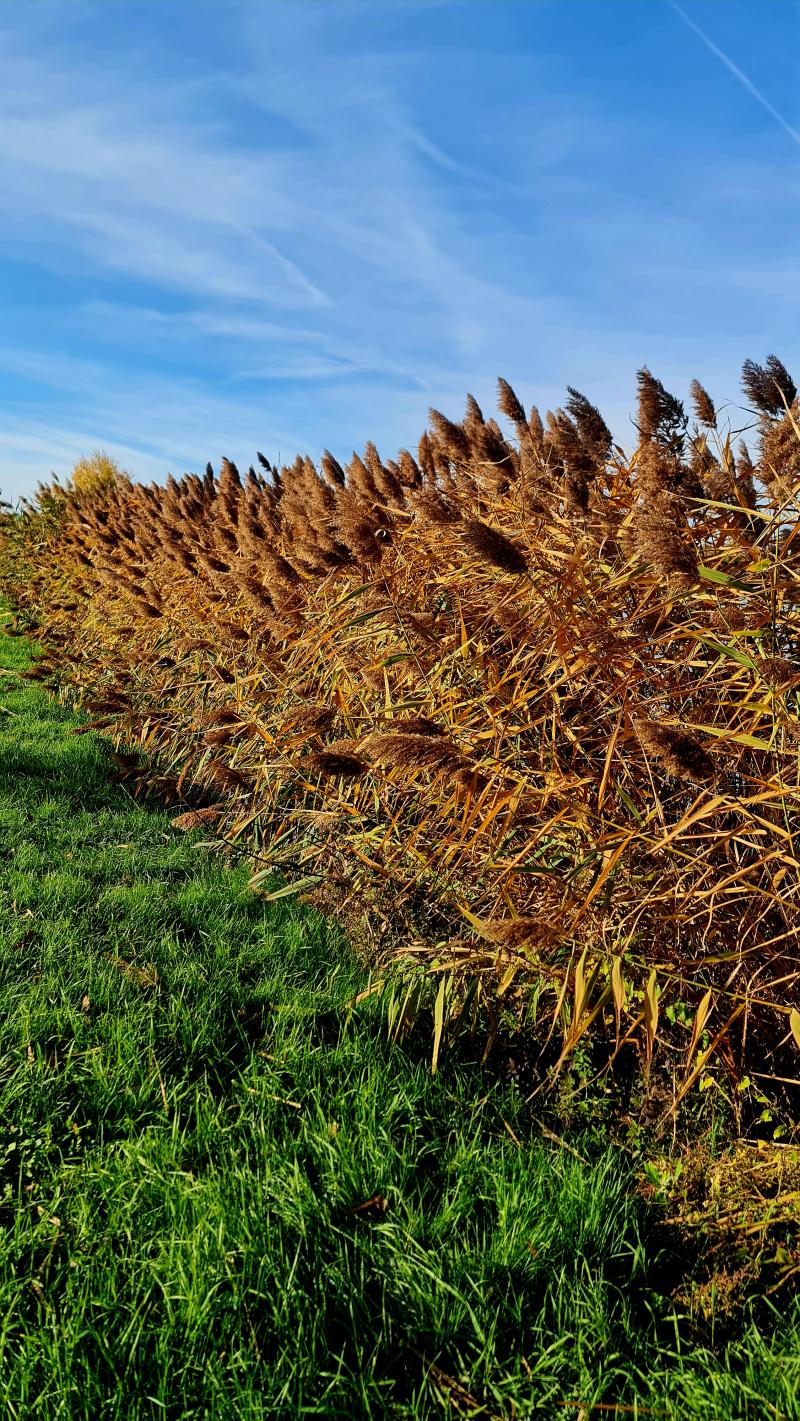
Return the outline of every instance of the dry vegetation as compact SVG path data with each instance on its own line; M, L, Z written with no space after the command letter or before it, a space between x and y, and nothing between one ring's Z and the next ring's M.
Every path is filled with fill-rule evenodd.
M678 1099L713 1065L736 1081L755 1042L763 1070L793 1074L800 1033L798 780L800 400L788 372L775 357L743 367L753 457L697 381L691 386L696 423L646 368L639 373L638 449L626 457L591 403L576 391L544 420L500 380L499 404L509 435L470 398L461 423L433 410L417 451L384 460L371 442L344 470L329 453L276 470L264 457L243 478L232 464L146 488L121 475L46 487L20 515L5 518L4 584L15 605L36 617L47 658L34 674L74 687L97 725L118 736L124 773L132 746L156 758L163 786L191 807L176 820L239 842L265 874L277 866L296 884L365 917L374 957L425 963L436 987L434 1060L455 1021L484 1003L494 1021L498 1002L535 1014L556 1070L586 1035L637 1044L648 1073L654 1051L665 1052ZM412 1019L420 991L415 973L391 1008L397 1033ZM666 1004L677 1006L679 1027L662 1047Z

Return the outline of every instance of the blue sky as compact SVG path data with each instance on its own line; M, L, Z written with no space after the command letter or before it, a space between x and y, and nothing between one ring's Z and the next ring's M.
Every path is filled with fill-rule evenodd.
M800 370L800 2L792 0L595 0L99 0L6 0L0 7L0 487L5 498L29 491L53 469L65 475L80 454L104 447L141 479L161 478L229 456L246 468L258 447L271 458L331 449L342 458L371 438L386 456L417 441L431 404L459 418L467 389L493 412L495 378L503 373L526 401L553 408L573 383L599 404L621 442L627 441L635 371L643 363L681 395L695 375L717 396L738 401L740 361L772 352Z

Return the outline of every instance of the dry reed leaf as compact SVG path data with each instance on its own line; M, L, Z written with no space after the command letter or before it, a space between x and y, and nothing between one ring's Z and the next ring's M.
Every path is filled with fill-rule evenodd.
M150 964L145 968L108 953L104 955L111 964L120 971L122 975L142 989L151 989L158 985L158 976L154 966Z

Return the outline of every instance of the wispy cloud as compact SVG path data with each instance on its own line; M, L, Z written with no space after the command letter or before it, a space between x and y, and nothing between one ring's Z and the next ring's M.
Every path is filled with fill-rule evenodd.
M544 407L560 402L566 381L584 387L624 435L634 370L647 359L665 380L687 367L689 345L704 351L703 377L711 384L750 321L760 335L774 306L788 326L797 299L746 275L762 263L764 213L787 215L785 171L777 162L750 233L742 203L733 251L724 201L744 169L737 146L715 146L680 116L693 110L673 83L659 95L674 121L626 94L610 61L630 32L630 5L584 6L579 27L566 3L464 0L331 0L323 5L175 0L168 13L130 1L77 0L69 8L39 0L0 14L0 296L5 295L0 404L0 486L18 485L40 461L57 466L88 445L121 449L140 472L197 467L223 453L247 464L258 446L271 456L331 447L341 457L370 437L389 452L418 438L430 404L458 413L468 388L491 411L499 373ZM685 37L664 8L648 7L636 69L645 73L664 30L673 31L676 65ZM790 269L789 222L770 223L769 271ZM768 315L747 316L747 291L770 304ZM36 436L37 411L54 453Z
M739 82L745 89L773 118L794 142L800 144L800 132L791 125L775 106L756 86L742 69L734 62L682 8L675 0L668 0L669 6L698 37L709 50Z
M411 143L420 153L437 167L450 174L460 177L469 183L488 190L519 198L523 197L523 191L520 186L508 182L489 172L458 161L453 158L422 132L410 124L401 125L401 130Z
M0 428L0 464L14 472L0 484L0 493L5 500L13 504L22 497L30 497L39 482L47 482L52 474L60 476L67 474L82 456L101 446L125 468L144 481L162 481L166 470L162 454L153 455L106 434L100 440L90 424L65 428L46 419L40 414L34 419L15 419Z

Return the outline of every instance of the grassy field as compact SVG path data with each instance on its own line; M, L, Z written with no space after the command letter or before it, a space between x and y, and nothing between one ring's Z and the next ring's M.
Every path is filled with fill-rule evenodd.
M377 1007L345 1008L361 979L334 927L291 900L266 905L248 892L246 871L232 870L171 829L166 815L134 802L111 777L108 755L97 737L69 735L75 717L16 676L30 655L23 642L1 637L0 650L0 959L2 1202L0 1237L0 1402L11 1418L221 1418L660 1415L703 1418L800 1417L800 1312L793 1301L740 1321L729 1338L687 1330L669 1294L691 1258L679 1255L635 1188L632 1164L590 1130L563 1148L539 1136L516 1085L477 1079L477 1067L449 1056L436 1078L428 1070L429 1039L401 1050L387 1047Z

